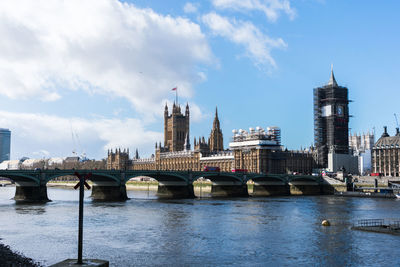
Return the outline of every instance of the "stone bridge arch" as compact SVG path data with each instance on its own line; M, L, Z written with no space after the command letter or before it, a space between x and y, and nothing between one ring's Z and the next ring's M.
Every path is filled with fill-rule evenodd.
M191 172L179 171L127 171L126 174L125 182L132 178L142 176L150 177L158 181L157 197L161 198L194 198L193 181L193 176Z
M92 183L91 198L96 201L123 201L128 199L125 185L124 176L121 171L111 170L46 170L46 183L49 181L58 177L70 175L74 177L76 172L83 176L90 175L89 179Z
M248 196L247 182L247 178L246 174L239 174L227 172L195 172L193 176L193 181L194 181L202 177L208 179L212 182L211 193L211 197L244 197Z
M17 202L44 202L51 201L48 199L47 192L45 174L38 170L37 171L31 170L0 170L0 176L7 178L15 182L16 186L16 190L14 198Z
M322 190L322 185L319 177L308 175L289 175L288 177L288 181L290 189L290 193L293 195L320 195Z
M260 175L255 175L251 177L253 183L253 189L252 196L256 196L260 197L265 196L276 196L289 195L290 193L288 182L288 178L286 174L258 174Z

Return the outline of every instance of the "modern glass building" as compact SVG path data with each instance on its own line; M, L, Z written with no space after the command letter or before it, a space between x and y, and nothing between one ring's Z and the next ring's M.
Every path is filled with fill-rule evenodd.
M9 129L1 128L0 129L0 163L4 161L5 160L10 160L10 147L11 133Z

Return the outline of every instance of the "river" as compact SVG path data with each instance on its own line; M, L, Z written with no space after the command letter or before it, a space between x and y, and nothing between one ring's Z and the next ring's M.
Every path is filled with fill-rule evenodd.
M400 218L400 201L392 199L343 198L331 196L283 197L257 198L217 199L206 198L186 200L157 200L154 191L128 191L128 195L131 199L123 203L101 203L91 202L89 190L85 194L84 227L84 258L95 258L109 260L111 266L392 266L399 266L400 261L399 250L400 236L350 230L351 223L358 219L377 218ZM46 266L70 258L77 258L78 191L67 189L48 188L48 196L54 201L44 204L16 204L12 199L16 187L0 187L0 234L1 242ZM329 227L320 226L323 219L330 219L333 225Z

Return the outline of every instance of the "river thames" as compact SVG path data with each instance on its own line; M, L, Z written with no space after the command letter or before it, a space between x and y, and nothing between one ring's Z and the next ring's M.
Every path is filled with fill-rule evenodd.
M84 231L84 257L109 260L111 266L321 266L398 266L400 262L398 251L400 236L367 232L354 231L349 228L355 220L373 218L400 218L400 201L391 199L342 198L333 196L281 197L258 198L214 199L208 198L185 200L157 200L154 191L128 191L128 195L131 199L122 203L100 203L92 202L88 190L85 194ZM11 199L15 192L15 187L0 187L0 234L1 242L44 265L50 265L68 258L77 258L78 190L48 188L48 196L53 201L45 204L17 204ZM320 226L323 219L330 219L333 225L329 227Z

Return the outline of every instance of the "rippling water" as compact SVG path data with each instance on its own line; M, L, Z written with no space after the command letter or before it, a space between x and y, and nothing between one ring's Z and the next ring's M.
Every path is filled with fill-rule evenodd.
M86 192L84 222L84 257L110 260L110 266L288 266L399 266L400 259L398 255L400 240L400 236L355 231L348 229L354 220L368 218L400 218L400 201L387 199L340 198L331 196L215 199L171 200L158 200L153 192L139 191L128 191L128 196L133 199L123 203L94 203L88 197L91 192ZM48 188L48 195L52 202L40 205L17 205L11 199L16 191L14 187L2 187L0 191L0 237L4 243L45 265L56 263L65 259L77 257L78 191L63 189ZM320 222L326 218L331 219L334 224L330 227L321 227Z

